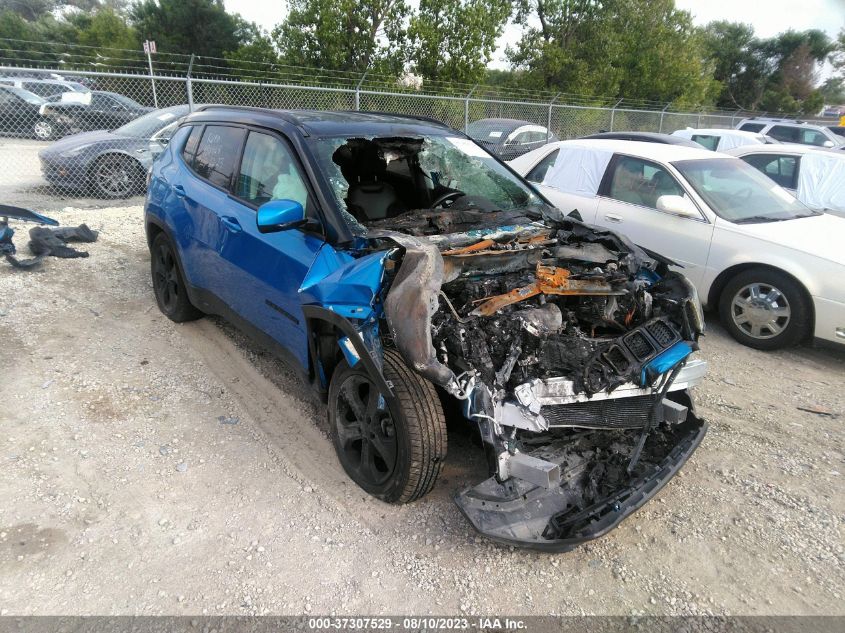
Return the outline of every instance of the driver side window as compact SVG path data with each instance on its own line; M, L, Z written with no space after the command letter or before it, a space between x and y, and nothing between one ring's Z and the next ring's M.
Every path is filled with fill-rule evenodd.
M665 195L671 195L684 196L684 190L666 169L657 164L637 158L624 156L618 158L614 167L609 188L608 197L616 200L650 208L657 209L657 199Z
M308 195L304 182L292 153L281 139L267 134L250 132L244 149L239 173L237 177L235 193L238 197L252 204L259 206L271 200L287 199L297 201L306 209Z

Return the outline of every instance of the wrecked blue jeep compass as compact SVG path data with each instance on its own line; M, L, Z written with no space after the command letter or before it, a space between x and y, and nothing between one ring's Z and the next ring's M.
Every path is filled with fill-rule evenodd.
M695 289L660 256L643 251L620 235L590 227L552 207L528 184L465 135L433 120L376 113L291 112L207 105L187 117L151 170L145 213L155 299L163 313L178 323L207 313L220 314L288 358L325 397L334 446L344 470L363 490L387 502L402 503L419 499L433 488L447 453L444 403L451 399L480 436L489 467L489 478L455 496L457 505L478 531L499 542L560 551L606 533L653 496L678 470L701 442L707 425L695 415L689 389L703 377L706 363L692 357L704 327Z

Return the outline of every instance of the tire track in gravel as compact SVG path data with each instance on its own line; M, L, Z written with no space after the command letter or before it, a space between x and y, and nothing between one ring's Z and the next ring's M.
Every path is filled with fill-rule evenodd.
M383 505L376 500L366 505L351 497L354 485L340 466L330 439L318 427L318 423L308 410L309 402L285 392L263 375L230 338L210 319L202 319L183 326L180 331L188 347L193 350L211 374L224 386L256 426L245 427L254 440L263 444L271 457L287 475L304 487L311 486L318 503L330 510L341 510L373 532L380 532L379 524L369 519L377 514L372 511L373 503Z

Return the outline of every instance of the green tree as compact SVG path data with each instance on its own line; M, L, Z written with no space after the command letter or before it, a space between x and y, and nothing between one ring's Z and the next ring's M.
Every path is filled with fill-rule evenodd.
M280 61L279 55L269 34L255 24L237 16L238 23L237 36L241 43L236 50L224 54L236 74L246 77L263 76L274 70L273 66Z
M479 82L485 77L486 68L496 47L496 40L501 34L512 12L511 0L420 0L418 12L411 18L408 34L410 56L415 72L430 80L467 82Z
M823 31L815 30L799 32L790 30L768 39L756 39L752 26L720 21L707 25L704 36L706 56L714 66L714 76L722 87L716 105L754 110L761 109L773 112L813 114L818 110L817 104L823 97L815 88L818 67L836 47Z
M402 66L402 55L398 47L404 36L403 24L409 15L409 9L404 0L291 0L286 20L272 31L272 37L284 63L291 65L360 72L367 69L398 74Z
M130 12L131 20L141 40L154 40L160 53L196 54L200 56L222 58L225 52L236 50L240 44L237 34L239 24L234 15L227 13L222 0L141 0L132 5Z
M81 12L69 15L68 20L77 30L75 42L85 46L132 50L140 48L139 40L135 30L128 25L126 20L111 8L104 8L94 13L85 13Z
M704 103L712 99L715 86L712 77L712 70L704 60L704 43L700 32L693 27L690 13L676 9L672 0L520 0L516 21L524 27L523 36L517 46L509 50L509 57L516 68L524 69L530 87L633 99L645 99L679 104Z
M714 70L714 77L720 84L720 90L716 102L717 106L727 108L753 108L761 99L765 90L770 71L769 64L751 25L722 21L709 23L704 30L703 39L706 57L712 62Z

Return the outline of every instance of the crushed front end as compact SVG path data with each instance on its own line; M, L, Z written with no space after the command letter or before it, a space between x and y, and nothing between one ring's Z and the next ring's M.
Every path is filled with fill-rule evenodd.
M606 533L653 496L678 470L702 440L707 425L696 416L689 390L704 376L705 361L691 358L703 329L699 302L692 285L657 256L650 255L621 237L567 218L537 222L516 213L501 214L466 210L413 211L385 222L383 231L377 222L369 224L370 240L394 246L398 265L386 274L384 345L395 346L411 367L460 401L465 417L477 426L486 450L491 478L456 495L456 504L479 532L497 541L559 552Z

